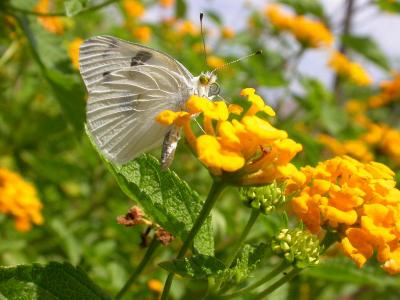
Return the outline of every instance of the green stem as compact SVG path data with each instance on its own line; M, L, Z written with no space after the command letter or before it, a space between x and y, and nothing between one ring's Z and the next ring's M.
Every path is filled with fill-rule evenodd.
M240 237L236 243L234 247L234 249L231 254L226 261L225 265L228 269L231 266L241 248L251 229L255 223L260 213L260 210L256 209L251 209L251 214L246 226L243 231Z
M236 292L231 294L226 295L222 295L221 298L226 299L233 298L239 296L252 290L262 285L281 273L282 272L287 268L289 267L289 264L284 260L283 262L270 272L268 273L262 278L256 282L251 285Z
M302 269L298 269L296 268L292 270L286 275L277 281L269 287L260 293L259 293L253 297L247 299L254 300L265 299L265 297L269 295L274 291L284 284L288 282L296 276Z
M141 273L145 267L150 261L154 253L160 244L158 240L155 238L153 238L142 260L138 266L127 281L122 288L118 293L115 298L117 300L121 299L138 277Z
M185 254L192 242L197 233L209 215L213 206L223 190L226 186L225 182L219 181L214 180L207 198L193 226L187 237L184 242L176 258L177 259L183 258ZM174 274L170 272L165 283L162 295L160 300L167 300L168 296L173 280Z
M7 8L14 11L22 13L28 15L32 15L44 17L49 17L66 16L65 12L64 12L43 13L16 7L11 5L7 5ZM80 14L93 11L99 9L100 9L113 3L118 1L120 0L109 0L104 2L97 5L92 6L85 8L84 8L79 12Z

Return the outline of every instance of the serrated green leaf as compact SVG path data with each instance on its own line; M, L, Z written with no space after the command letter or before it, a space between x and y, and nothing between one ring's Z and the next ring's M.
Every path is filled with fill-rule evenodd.
M380 268L365 266L361 269L357 268L355 264L350 260L346 258L331 258L320 262L319 265L304 270L303 275L332 282L341 282L365 285L382 286L394 286L398 284L396 279L384 273Z
M29 265L24 265L13 267L0 267L0 294L9 300L56 300L85 299L89 300L112 299L89 279L87 275L80 269L66 263L52 262L46 265L37 264Z
M364 36L344 35L346 36L342 36L342 41L345 46L351 49L355 52L363 56L372 62L386 70L391 69L385 55L379 47L377 43L370 37Z
M147 215L151 216L155 221L175 236L185 239L200 211L203 203L200 199L198 194L190 188L186 182L179 178L177 174L170 170L161 171L159 162L155 158L150 155L143 155L130 163L118 168L110 164L108 166L116 178L118 183L123 191L130 197L142 206ZM213 233L211 223L211 217L209 217L196 236L194 240L194 247L200 254L209 255L214 255L214 246Z
M245 245L239 257L236 261L232 268L226 269L219 274L219 279L221 283L234 282L239 283L248 278L250 274L262 260L266 252L267 244L262 243L256 246L249 245Z
M187 8L186 2L183 0L178 0L176 1L175 12L175 16L178 18L185 18L186 14Z
M212 256L200 255L196 255L189 258L177 259L165 262L160 263L159 265L166 270L173 273L184 277L196 279L200 279L210 277L217 274L225 269L225 265L220 261Z

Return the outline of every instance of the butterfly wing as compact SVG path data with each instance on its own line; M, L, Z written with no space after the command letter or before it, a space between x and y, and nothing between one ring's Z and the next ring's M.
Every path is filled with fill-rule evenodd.
M162 53L143 46L133 44L109 37L98 37L88 41L89 45L83 44L80 54L81 64L81 73L89 92L89 97L87 107L87 128L93 140L104 155L113 162L122 164L162 144L163 139L168 129L155 122L155 117L162 111L168 109L178 111L191 93L191 74L180 64L172 58ZM102 56L103 60L99 60L98 55ZM113 46L110 51L109 44Z
M80 72L87 88L89 92L97 87L95 86L102 81L104 77L114 71L127 67L134 67L140 65L153 65L163 67L173 72L182 76L188 80L191 80L193 76L182 64L167 54L145 46L128 42L111 36L97 36L87 40L81 45L79 57Z

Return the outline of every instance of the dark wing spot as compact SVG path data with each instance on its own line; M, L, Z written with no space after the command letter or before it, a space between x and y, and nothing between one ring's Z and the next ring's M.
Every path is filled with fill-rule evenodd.
M104 77L110 74L110 71L106 71L102 73L103 78Z
M114 48L118 46L118 44L117 40L111 39L109 39L110 45L109 43L109 48Z
M132 57L130 65L131 66L143 65L144 63L150 59L151 59L152 55L150 52L144 51L140 51L133 57Z

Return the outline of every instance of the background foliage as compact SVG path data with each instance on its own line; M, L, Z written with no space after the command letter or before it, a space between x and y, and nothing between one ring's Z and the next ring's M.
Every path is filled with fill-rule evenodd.
M186 21L188 4L185 0L169 1L142 0L144 11L153 11L155 22L142 17L141 9L125 5L125 1L107 1L81 0L51 1L48 13L56 13L62 29L50 31L38 17L37 0L7 0L0 3L0 167L13 170L35 185L43 205L44 223L27 232L17 232L11 217L0 213L0 265L7 266L0 274L0 294L9 299L18 299L9 286L20 286L25 294L21 299L31 299L31 292L41 299L73 299L70 287L82 281L94 282L85 287L75 287L88 299L108 299L120 289L144 254L141 236L145 226L125 227L117 224L115 216L122 215L136 202L150 210L153 218L177 237L186 236L200 204L210 185L210 178L206 170L192 156L184 144L180 145L172 169L197 192L191 191L173 172L160 179L161 184L175 184L177 192L186 193L174 199L173 194L160 196L162 201L170 197L175 207L152 206L148 202L154 200L150 182L141 182L127 170L118 183L94 150L84 131L86 93L78 72L73 63L75 53L70 44L77 38L85 39L100 34L106 34L145 44L164 51L181 61L194 75L262 48L263 54L233 65L219 72L222 96L227 99L236 99L242 87L256 87L262 95L272 89L279 91L270 103L279 114L277 126L284 129L307 150L297 158L302 165L315 163L332 155L332 148L321 143L320 134L326 134L343 144L347 141L360 140L364 130L346 104L355 97L363 105L380 92L379 81L363 88L337 76L335 85L327 86L317 78L298 73L297 63L306 50L291 35L277 32L263 13L248 5L243 8L250 11L246 27L234 33L215 10L205 11L208 60L204 63L199 24ZM322 262L320 266L308 270L289 284L274 293L272 299L399 299L399 278L390 277L371 265L359 271L350 261L340 257ZM216 257L224 257L229 245L233 244L248 216L248 209L240 204L237 191L232 187L213 212L212 221L215 235L207 234L195 247L200 254L212 255L214 239ZM357 62L373 64L386 73L389 80L395 70L394 58L386 56L371 36L354 36L350 27L344 27L336 36L336 44ZM252 280L272 266L273 260L257 258L258 268L248 277L253 268L251 254L279 230L286 219L278 213L261 220L253 230L249 239L255 244L242 252L245 267L225 276L237 281ZM156 257L127 295L126 299L156 299L160 291L150 280L163 280L167 273L157 264L172 258L181 241L177 238L170 246L158 248ZM183 277L176 280L172 294L175 299L195 298L204 293L205 283L201 272L218 272L219 262L200 256L203 265L209 263L210 269L194 272L198 281L187 281L186 263L178 262L163 265L168 271L176 267ZM357 111L378 124L384 124L396 131L399 126L398 114L400 106L395 100L386 105ZM305 14L330 26L329 16L318 1L282 0L286 7L299 14ZM367 152L357 151L357 146L342 151L363 160L369 153L399 172L400 153L387 153L385 146L367 145ZM46 276L52 277L53 272L59 276L65 272L71 279L70 285L46 288ZM369 3L386 12L400 14L400 3L382 0ZM148 173L155 163L151 157L142 157L133 167ZM43 281L29 287L24 283L33 281L32 274L44 274ZM118 184L130 186L136 193L128 196L120 190ZM193 217L181 226L180 219L185 213ZM176 216L177 221L163 219L164 214ZM188 198L193 199L185 212L178 210L189 202ZM400 142L395 135L389 142ZM53 290L64 291L58 297ZM113 170L118 174L124 174L124 170ZM210 223L203 231L211 230ZM327 254L340 256L333 251Z

